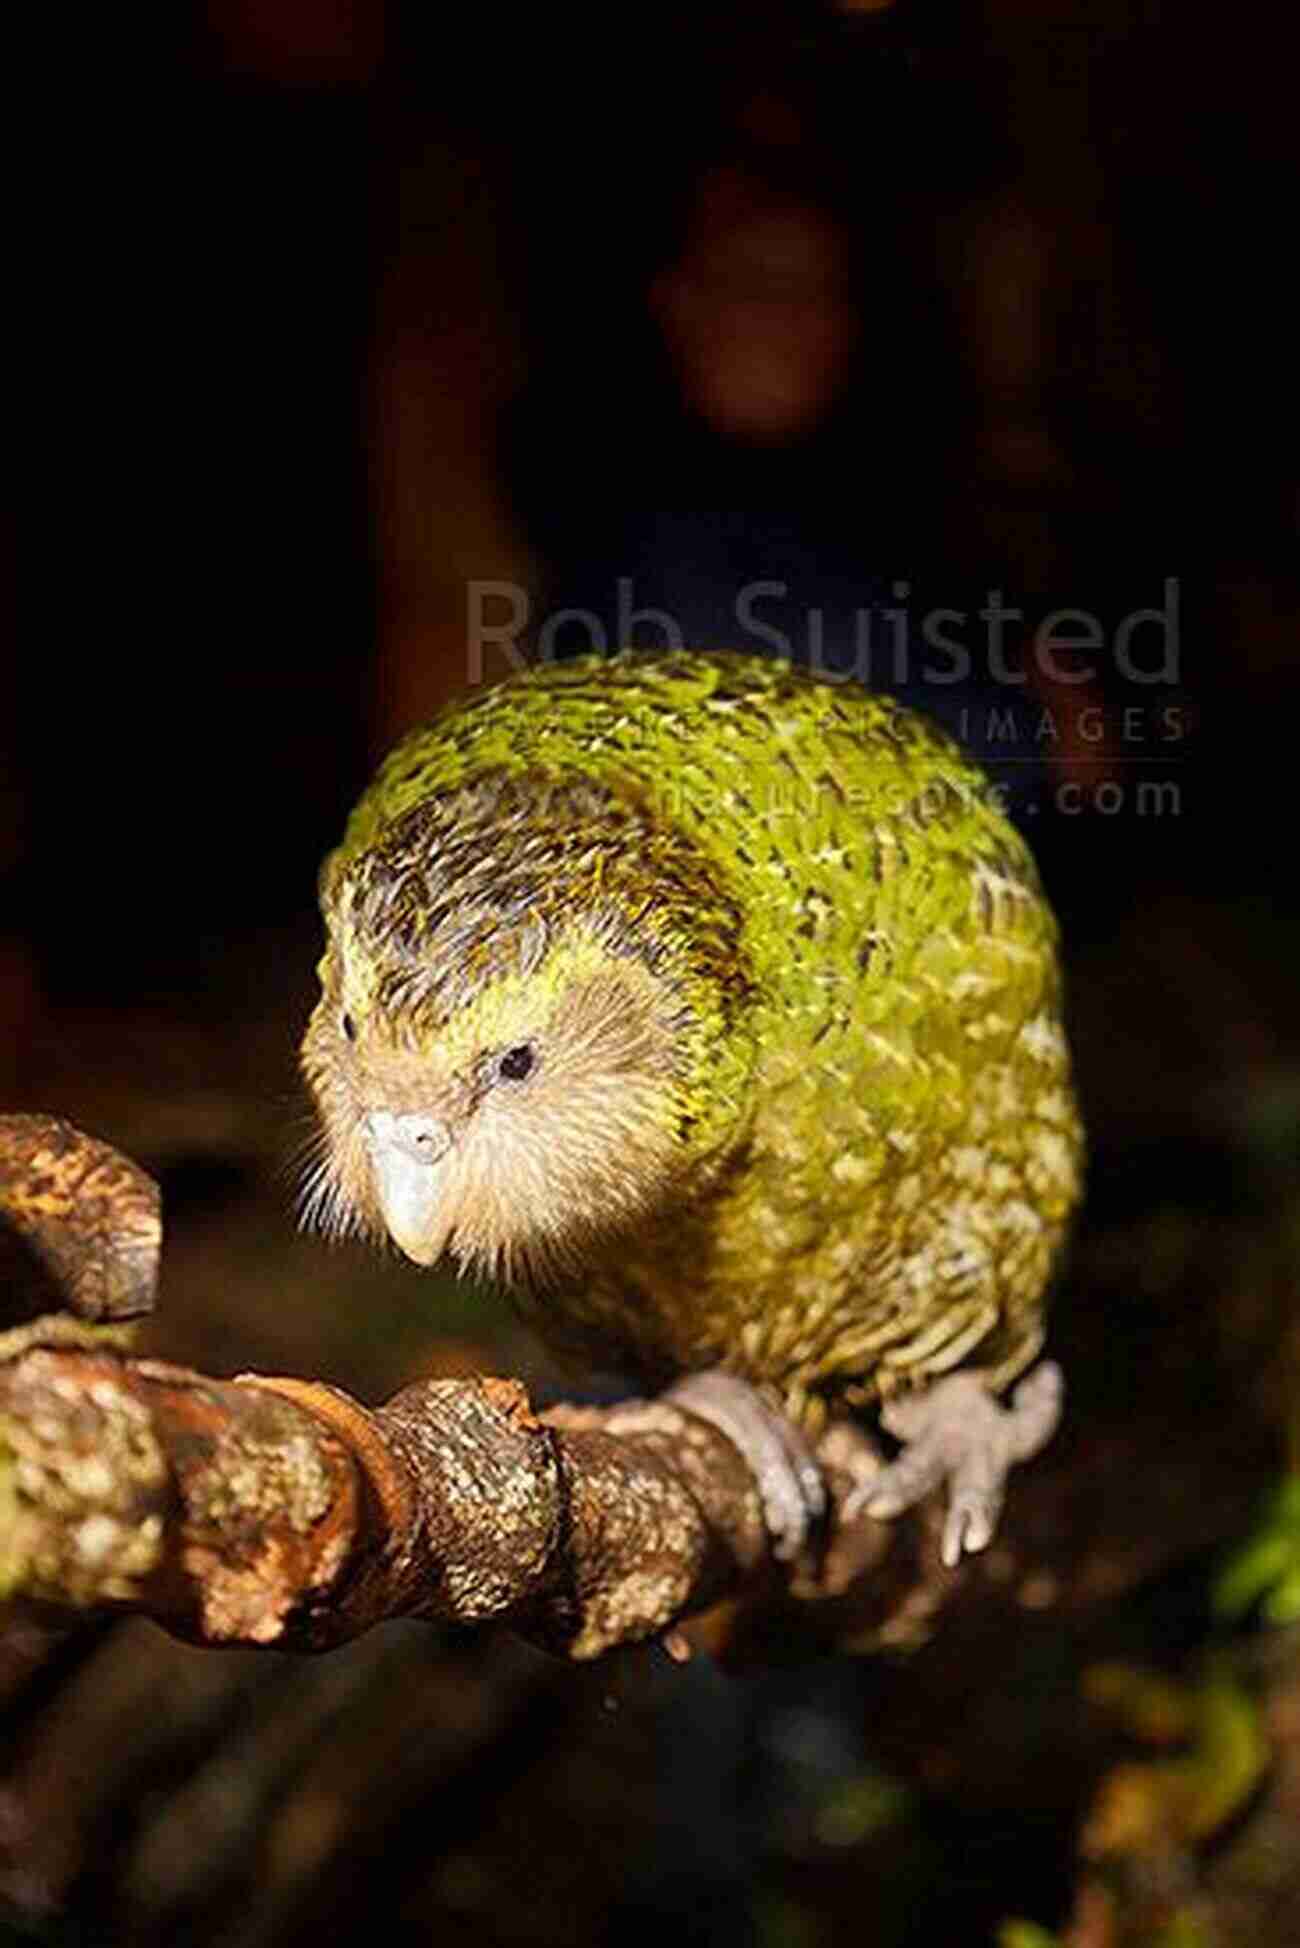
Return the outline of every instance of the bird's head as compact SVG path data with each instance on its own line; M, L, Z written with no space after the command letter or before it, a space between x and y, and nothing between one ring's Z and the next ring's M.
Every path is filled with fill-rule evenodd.
M735 966L717 968L682 927L685 908L671 896L648 901L643 869L634 889L606 860L575 879L570 856L537 877L534 857L526 880L535 897L523 900L509 835L498 818L481 837L498 869L487 884L475 880L472 857L456 863L431 836L425 807L382 846L326 867L323 902L329 937L321 968L322 993L303 1042L303 1065L320 1117L323 1144L305 1196L305 1216L329 1232L386 1236L422 1266L449 1251L463 1270L539 1286L581 1268L598 1249L670 1203L694 1170L725 1148L740 1118L744 1057Z

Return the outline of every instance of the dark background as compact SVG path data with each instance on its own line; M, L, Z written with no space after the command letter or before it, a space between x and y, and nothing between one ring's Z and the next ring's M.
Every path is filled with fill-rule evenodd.
M17 288L30 332L16 387L36 434L20 493L31 520L22 631L0 702L0 1077L7 1106L55 1109L129 1149L163 1178L170 1224L160 1348L203 1364L317 1372L375 1397L431 1363L555 1379L518 1328L486 1302L294 1237L285 1158L303 1127L292 1054L311 997L316 867L378 754L470 679L467 585L505 581L527 591L535 627L562 606L611 617L620 576L703 647L726 638L745 582L783 579L798 617L820 604L840 667L856 605L979 608L992 588L1026 615L1010 685L977 657L963 686L903 685L912 701L973 723L1034 844L1066 931L1079 1078L1094 1144L1090 1214L1063 1309L1137 1305L1082 1334L1080 1358L1143 1376L1115 1411L1167 1413L1189 1441L1221 1413L1186 1385L1224 1286L1266 1293L1293 1319L1300 1108L1292 787L1300 673L1295 390L1293 51L1275 11L1099 3L660 9L587 18L287 0L219 0L152 39L57 50L25 168L37 246ZM1101 1761L1076 1701L1087 1629L1172 1656L1197 1643L1198 1565L1279 1464L1274 1401L1231 1454L1233 1494L1203 1531L1173 1535L1127 1626L1049 1622L1005 1653L934 1650L907 1674L790 1648L787 1673L736 1679L643 1657L574 1676L515 1646L395 1632L314 1666L184 1652L144 1628L83 1634L30 1623L3 1655L14 1719L0 1821L14 1928L54 1940L300 1941L328 1922L404 1940L601 1940L649 1916L701 1940L815 1943L845 1939L986 1941L1005 1914L1066 1915L1077 1825ZM1086 609L1107 631L1165 596L1179 588L1172 682L1140 685L1105 651L1086 686L1053 684L1025 645L1053 608ZM990 740L987 713L1012 691L1015 728ZM1143 1394L1154 1365L1176 1375L1164 1407Z
M464 681L467 581L505 579L530 586L536 619L573 597L609 612L616 575L691 623L728 618L736 583L765 572L790 581L794 606L848 607L908 577L925 601L976 607L991 586L1036 619L1060 602L1114 621L1181 581L1181 679L1197 693L1180 762L1215 744L1215 775L1246 771L1253 791L1207 807L1191 788L1169 830L1114 837L1093 817L1063 893L1140 842L1154 874L1255 880L1286 803L1266 796L1290 731L1295 620L1294 303L1286 278L1296 163L1288 45L1264 8L1225 19L1159 6L698 10L576 21L280 3L215 6L170 48L142 48L132 69L77 76L54 102L36 172L48 224L25 296L35 330L40 548L6 768L5 925L36 936L44 981L130 988L201 934L305 905L318 859L378 750ZM808 399L774 407L764 354L803 366ZM690 517L707 511L751 539L690 549ZM831 308L850 343L813 377ZM111 865L94 810L113 803ZM692 317L666 327L675 285ZM1113 706L1153 702L1118 682Z

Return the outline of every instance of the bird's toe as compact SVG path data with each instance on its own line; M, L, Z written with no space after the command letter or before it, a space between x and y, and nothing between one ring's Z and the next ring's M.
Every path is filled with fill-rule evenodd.
M1019 1385L1007 1408L991 1395L978 1373L951 1375L919 1393L890 1403L881 1414L883 1425L905 1443L901 1454L865 1487L846 1516L862 1512L879 1519L893 1518L946 1482L949 1500L941 1539L941 1557L948 1567L987 1547L997 1529L1010 1468L1040 1451L1059 1423L1063 1393L1061 1370L1053 1362L1044 1362Z
M670 1389L666 1398L715 1426L743 1454L755 1478L773 1554L781 1562L793 1561L802 1553L826 1515L826 1490L821 1473L797 1427L749 1383L719 1369L689 1375Z

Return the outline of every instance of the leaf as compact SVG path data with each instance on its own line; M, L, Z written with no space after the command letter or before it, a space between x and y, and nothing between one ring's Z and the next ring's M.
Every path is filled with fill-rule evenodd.
M1294 1621L1300 1613L1300 1474L1287 1476L1267 1503L1252 1534L1221 1571L1211 1594L1216 1614L1232 1621L1240 1619L1259 1606L1262 1619L1273 1625Z

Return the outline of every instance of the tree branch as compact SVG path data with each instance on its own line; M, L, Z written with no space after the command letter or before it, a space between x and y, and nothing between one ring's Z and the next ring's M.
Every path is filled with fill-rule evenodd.
M9 1477L2 1563L4 1586L56 1603L129 1605L196 1642L318 1648L337 1643L388 1617L418 1616L470 1623L506 1619L537 1640L578 1659L669 1629L681 1619L762 1575L767 1551L755 1486L739 1454L710 1424L658 1401L535 1416L522 1387L511 1379L434 1380L409 1387L374 1412L323 1383L247 1376L224 1382L161 1363L88 1349L30 1347L0 1370L0 1419Z
M537 1640L578 1659L671 1629L683 1618L771 1573L757 1491L742 1457L712 1425L665 1401L535 1414L521 1385L510 1379L435 1380L411 1386L374 1411L324 1383L247 1375L227 1382L104 1346L103 1321L151 1303L160 1238L155 1187L127 1160L52 1118L0 1118L0 1210L8 1240L9 1291L18 1312L61 1294L67 1311L26 1320L0 1337L0 1440L6 1455L0 1584L58 1604L131 1606L196 1642L321 1647L339 1642L386 1618L415 1615L471 1623L505 1618ZM828 1590L887 1548L888 1531L865 1522L851 1551L831 1551L816 1571L815 1587ZM840 1429L826 1457L841 1494L879 1463L866 1437Z
M0 1117L0 1300L20 1322L0 1334L0 1587L60 1604L130 1606L196 1643L318 1648L338 1643L389 1617L418 1616L474 1624L497 1620L574 1659L660 1634L678 1649L677 1625L727 1596L799 1598L800 1631L860 1647L917 1642L943 1611L1088 1606L1239 1529L1274 1458L1247 1391L1233 1390L1241 1416L1186 1440L1160 1414L1079 1412L1045 1458L1019 1476L997 1541L984 1557L947 1572L938 1560L939 1498L898 1522L837 1521L844 1499L880 1466L879 1450L855 1423L835 1422L818 1448L832 1509L822 1556L779 1574L768 1553L756 1486L740 1454L715 1427L668 1400L535 1412L518 1381L487 1377L419 1382L372 1411L325 1383L248 1375L226 1381L122 1352L120 1317L151 1299L160 1238L154 1186L131 1163L50 1118ZM47 1311L52 1280L66 1310Z

